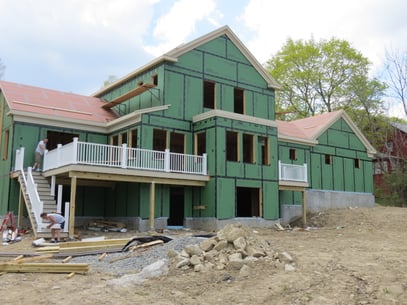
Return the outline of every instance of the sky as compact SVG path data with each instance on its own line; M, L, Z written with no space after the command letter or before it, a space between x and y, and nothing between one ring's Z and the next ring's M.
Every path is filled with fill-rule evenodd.
M371 75L379 78L382 73L386 50L407 51L407 0L287 0L281 1L269 0L19 0L0 0L0 60L6 68L2 80L63 91L89 95L98 91L109 76L122 77L181 44L188 42L227 24L262 65L281 49L288 38L308 40L312 38L316 40L336 38L345 40L372 62Z

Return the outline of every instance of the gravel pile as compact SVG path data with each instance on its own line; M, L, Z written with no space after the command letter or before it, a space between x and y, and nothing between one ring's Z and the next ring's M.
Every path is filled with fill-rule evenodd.
M100 254L98 255L93 255L79 256L72 258L71 263L85 263L89 264L90 270L109 274L119 276L131 273L135 273L141 271L143 268L163 259L169 267L169 262L167 253L170 249L179 252L183 250L188 245L192 245L200 243L205 238L201 237L188 236L176 237L167 236L173 239L165 244L150 247L144 251L142 250L114 253L108 253L106 257L99 261ZM130 255L130 257L125 257Z

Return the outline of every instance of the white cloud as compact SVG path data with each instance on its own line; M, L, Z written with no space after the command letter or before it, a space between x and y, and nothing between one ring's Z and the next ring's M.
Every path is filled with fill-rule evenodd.
M169 11L157 20L153 33L154 39L160 43L152 45L147 45L144 47L147 52L155 56L161 55L173 48L186 41L188 36L195 32L197 23L201 21L206 21L213 25L218 26L218 20L223 17L220 12L216 10L216 0L202 0L198 1L184 0L178 0L173 5Z
M318 0L288 0L284 1L250 0L239 18L253 34L252 38L248 40L247 46L262 63L266 61L282 47L288 37L295 39L308 39L312 36L316 39L329 39L333 37L349 41L355 49L374 62L376 68L381 64L384 57L384 49L392 44L404 44L404 50L407 46L407 24L403 15L406 10L405 0L392 0L388 1L378 0L364 0L360 1L350 0L334 1Z

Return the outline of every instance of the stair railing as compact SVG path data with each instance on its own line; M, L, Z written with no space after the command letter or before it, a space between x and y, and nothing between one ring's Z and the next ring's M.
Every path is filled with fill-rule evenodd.
M26 191L29 198L31 204L31 208L35 218L37 225L37 232L41 232L44 225L40 216L43 211L43 202L40 200L37 189L37 185L34 181L32 174L32 167L28 167L27 172L27 178L25 175L23 166L24 164L24 147L22 147L16 151L15 171L20 171L23 180L26 187Z
M26 187L27 185L27 192L29 196L31 203L32 210L34 214L37 224L37 232L41 232L44 225L40 216L43 211L43 203L40 199L37 189L37 184L36 184L32 175L32 167L28 167L27 172Z

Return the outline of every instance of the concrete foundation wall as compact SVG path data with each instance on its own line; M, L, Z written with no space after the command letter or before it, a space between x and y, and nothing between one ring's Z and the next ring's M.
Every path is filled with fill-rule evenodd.
M127 229L132 230L136 230L140 232L145 232L150 230L150 224L149 219L143 219L139 217L112 217L107 220L114 221L123 222L126 226ZM82 227L86 229L89 223L93 221L100 220L100 218L88 217L84 217L77 216L75 219L75 227ZM162 217L160 218L155 218L154 223L154 227L156 230L161 229L165 229L167 226L167 217Z
M344 192L333 191L317 190L306 190L306 200L307 212L317 212L325 210L342 208L357 207L373 207L375 204L375 198L372 194L368 193ZM302 216L302 205L281 205L281 223L286 224Z
M227 220L218 220L212 217L205 218L185 218L184 223L185 227L195 230L212 231L217 231L223 229L227 225L233 223L239 223L249 227L254 227L269 228L273 227L276 223L280 223L280 219L276 220L266 220L262 218L255 217L226 219Z
M367 193L345 192L332 191L312 190L307 190L306 194L307 202L307 211L314 212L331 209L338 208L361 207L373 207L375 203L375 198L373 194Z

